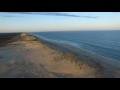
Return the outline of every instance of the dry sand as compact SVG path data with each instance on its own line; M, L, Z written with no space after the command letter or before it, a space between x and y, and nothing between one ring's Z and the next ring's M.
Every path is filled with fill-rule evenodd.
M0 34L0 78L102 78L106 77L109 78L116 77L120 77L120 71L119 67L116 69L112 69L108 67L104 67L101 63L95 62L95 60L92 60L86 61L85 58L81 58L74 53L74 54L71 52L61 52L64 50L60 51L56 50L48 46L42 42L38 41L36 37L29 35L25 33L18 33L14 34Z

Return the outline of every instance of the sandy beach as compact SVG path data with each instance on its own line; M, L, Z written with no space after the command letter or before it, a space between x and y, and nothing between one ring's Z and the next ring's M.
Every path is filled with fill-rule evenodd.
M92 54L85 51L72 46L60 43L50 42L44 40L28 34L26 33L14 33L2 34L1 32L0 37L0 78L120 78L120 63L115 62L107 58Z

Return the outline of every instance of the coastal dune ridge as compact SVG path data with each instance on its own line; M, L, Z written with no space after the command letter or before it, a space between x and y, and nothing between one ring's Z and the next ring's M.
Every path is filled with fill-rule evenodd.
M34 36L28 33L1 33L0 36L0 78L119 78L120 76L120 63L118 63L114 61L104 57L90 53L76 47L69 45L61 43L56 42L48 41L36 36Z

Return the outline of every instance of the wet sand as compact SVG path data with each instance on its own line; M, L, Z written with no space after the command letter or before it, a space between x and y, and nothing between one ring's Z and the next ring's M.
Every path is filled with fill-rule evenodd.
M115 78L120 77L120 64L109 60L103 57L100 57L93 54L88 53L83 50L76 48L72 46L60 43L50 42L44 40L24 33L18 33L12 34L14 33L10 34L0 34L0 78Z

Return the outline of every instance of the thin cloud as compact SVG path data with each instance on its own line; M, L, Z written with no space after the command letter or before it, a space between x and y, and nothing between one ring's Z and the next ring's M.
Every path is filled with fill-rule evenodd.
M89 18L97 18L99 17L89 16L82 16L69 14L65 13L55 12L9 12L7 13L16 14L27 14L40 15L46 15L57 16L61 16L72 17L76 17Z
M6 15L2 17L24 17L22 16L12 16L8 15L6 16Z

